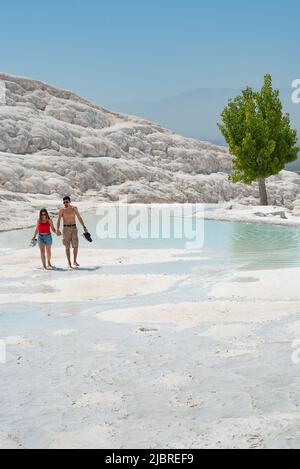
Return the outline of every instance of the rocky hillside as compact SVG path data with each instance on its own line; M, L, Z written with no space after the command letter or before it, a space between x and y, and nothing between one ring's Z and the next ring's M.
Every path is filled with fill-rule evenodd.
M70 92L61 90L37 81L0 74L2 97L0 101L0 204L7 200L29 201L39 194L56 200L67 193L78 199L94 198L117 201L120 196L128 195L131 202L204 202L211 203L259 196L256 185L249 187L231 184L227 179L231 169L231 160L225 148L178 136L154 123L134 117L114 113L92 104ZM272 202L278 204L291 204L297 197L300 191L300 177L283 172L280 176L271 179L269 186Z

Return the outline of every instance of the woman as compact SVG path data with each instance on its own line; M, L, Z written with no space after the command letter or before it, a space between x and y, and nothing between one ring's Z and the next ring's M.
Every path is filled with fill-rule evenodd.
M47 270L47 266L51 269L52 268L51 259L51 251L53 239L52 241L51 229L56 235L56 231L52 221L46 209L42 209L40 212L39 219L38 219L33 241L38 242L41 254L41 258L44 270ZM38 234L38 240L36 238ZM47 264L46 263L46 257L47 259Z

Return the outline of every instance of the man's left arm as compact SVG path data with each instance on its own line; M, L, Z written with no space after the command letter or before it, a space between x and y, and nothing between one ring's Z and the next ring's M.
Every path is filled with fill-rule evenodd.
M77 218L80 223L84 229L85 233L86 232L88 231L82 218L77 207L74 207L74 211Z

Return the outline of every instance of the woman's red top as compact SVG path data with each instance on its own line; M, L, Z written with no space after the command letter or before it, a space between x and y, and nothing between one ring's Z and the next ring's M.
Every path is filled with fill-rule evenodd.
M45 223L40 223L38 227L38 231L40 235L46 235L51 233L51 226L49 221Z

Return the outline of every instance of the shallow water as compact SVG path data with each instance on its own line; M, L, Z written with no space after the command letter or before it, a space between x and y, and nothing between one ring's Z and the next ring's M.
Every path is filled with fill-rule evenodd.
M209 221L205 223L205 254L211 255L216 259L222 259L227 262L235 264L243 269L252 270L298 267L300 264L300 229L296 227L283 227L268 225L263 225L240 223L231 223Z
M240 223L233 223L218 221L204 221L204 245L201 250L187 251L188 258L201 256L210 258L210 266L223 268L225 263L227 268L252 270L295 267L300 266L300 229L296 227L286 227ZM93 214L85 214L85 220L93 239L93 244L87 243L82 236L81 241L81 249L90 248L109 249L185 249L185 242L172 236L168 239L128 239L101 239L96 235L99 218ZM33 234L33 229L22 230L4 233L0 233L0 248L24 249L28 246ZM61 238L54 237L54 248L61 246ZM174 219L174 228L182 225L182 219ZM203 230L202 220L197 222L197 231Z

